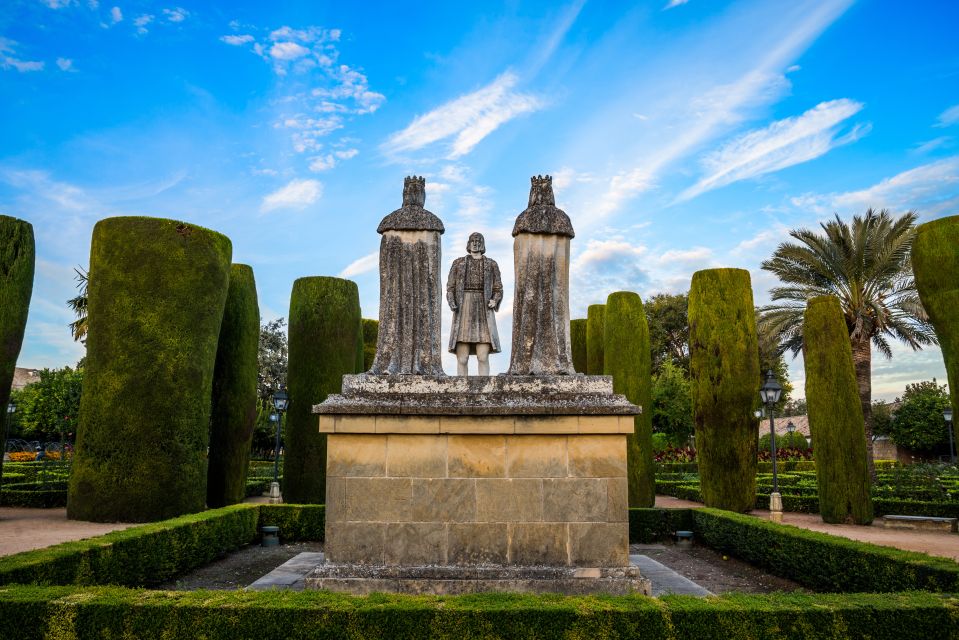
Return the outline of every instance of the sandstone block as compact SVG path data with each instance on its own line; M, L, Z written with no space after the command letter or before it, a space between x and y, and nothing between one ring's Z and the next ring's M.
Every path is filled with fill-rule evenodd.
M412 520L419 522L469 522L475 520L476 504L475 481L471 479L418 479L412 479Z
M570 560L573 565L591 567L623 567L628 566L628 523L569 523Z
M599 478L559 478L544 480L544 520L554 522L607 522L608 505L607 480Z
M512 434L514 430L514 419L510 417L491 416L487 417L459 416L440 416L440 433L461 434Z
M551 566L568 564L567 537L567 528L565 524L547 523L518 523L509 525L509 564L526 565L546 565Z
M387 437L387 475L393 477L424 477L431 478L446 477L447 438L439 435L410 435L392 434Z
M344 478L338 477L328 477L326 487L326 497L325 518L327 523L348 520L348 514L347 482Z
M387 435L334 434L328 438L327 469L327 478L336 476L357 477L385 477L386 465Z
M578 432L584 434L610 434L619 432L619 416L582 415L578 417Z
M414 434L439 434L439 417L435 416L403 416L379 415L375 417L375 428L377 433Z
M579 432L579 425L577 416L516 416L514 423L514 431L517 435L524 434L574 434Z
M563 477L567 476L567 437L562 435L532 435L528 436L515 436L507 438L507 477L516 478L530 478Z
M569 466L569 475L576 477L626 477L626 455L625 436L619 435L583 435L569 438L568 446Z
M405 522L411 521L411 480L407 478L343 478L339 480L345 484L346 520L355 521Z
M333 416L327 415L319 415L319 433L334 433L335 431L334 424L335 426L335 420Z
M448 529L447 560L449 564L457 565L496 564L506 564L508 559L508 538L507 525L503 523L472 523L468 524L450 524Z
M448 472L449 477L483 478L488 477L505 477L506 459L506 437L502 435L472 435L468 436L454 435L449 435L447 440Z
M333 562L376 564L383 564L387 525L383 523L351 522L342 522L338 523L327 523L325 550L328 561Z
M375 416L358 416L342 415L340 416L335 416L334 429L336 433L375 433Z
M480 522L535 522L543 520L543 479L476 479L476 520Z
M610 478L607 481L607 522L628 522L628 482L626 478Z
M422 522L413 522L409 523L391 523L387 525L385 544L385 564L390 565L416 565L445 564L447 560L447 527L444 523Z

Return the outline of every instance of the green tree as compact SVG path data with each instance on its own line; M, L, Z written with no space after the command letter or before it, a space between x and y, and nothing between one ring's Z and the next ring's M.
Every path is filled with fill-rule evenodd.
M363 364L362 371L365 372L370 370L376 355L378 337L379 321L372 319L363 319Z
M891 437L892 433L891 429L893 417L893 412L890 404L882 401L874 401L872 405L872 412L873 426L872 433L874 438L881 436Z
M260 330L257 355L258 365L258 397L268 401L272 395L273 391L286 384L288 361L288 340L285 328L286 322L282 317L263 324Z
M77 296L68 300L67 304L76 317L69 325L73 339L85 343L88 328L87 319L87 315L88 297L87 293L89 281L89 275L87 271L79 267L74 268L78 292Z
M587 364L587 375L603 375L605 364L604 352L605 344L605 305L601 304L588 305L587 314Z
M772 370L783 389L779 400L774 406L775 415L785 415L785 407L790 402L793 386L789 378L788 366L783 353L779 348L778 337L770 331L768 326L764 326L761 322L761 317L757 309L757 336L759 347L760 368L764 380L766 371Z
M16 392L14 399L17 404L17 423L20 436L29 440L51 441L55 440L70 441L69 434L75 433L79 411L82 387L83 371L65 367L61 369L44 369L39 372L39 380Z
M803 315L808 299L834 294L839 300L850 341L860 403L865 422L865 436L867 444L872 440L871 399L871 363L873 346L888 359L892 356L890 340L898 340L917 350L926 345L936 343L936 337L922 306L913 280L910 253L916 234L915 223L917 216L911 211L897 218L884 209L878 212L869 209L864 216L854 216L850 225L839 218L821 224L822 234L806 229L791 230L790 235L797 241L780 244L771 258L762 263L762 268L776 275L785 284L771 290L773 303L760 309L762 331L778 336L780 350L798 354L803 348ZM873 473L872 448L867 446L869 473Z
M650 344L654 371L659 369L664 362L670 361L688 370L689 364L689 333L688 310L688 293L678 294L661 293L652 296L644 303L650 335Z
M940 385L934 379L907 385L903 396L896 399L899 404L888 428L890 437L898 444L913 450L929 452L938 451L945 452L948 448L948 436L946 424L943 418L943 411L951 405L947 385Z
M587 319L574 319L570 321L570 341L574 370L578 373L587 374L588 353L587 336Z
M670 443L676 446L684 445L693 433L692 406L690 391L690 382L684 369L671 359L665 359L658 370L653 376L652 389L652 427L654 432L664 434Z

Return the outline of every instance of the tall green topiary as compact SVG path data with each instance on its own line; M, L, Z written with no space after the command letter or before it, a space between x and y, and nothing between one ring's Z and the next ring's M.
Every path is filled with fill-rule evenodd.
M570 329L571 347L574 370L578 373L584 374L587 373L587 319L575 319L570 321Z
M919 225L912 249L911 260L917 289L924 308L935 330L941 349L948 379L951 402L955 417L953 423L953 441L959 443L959 314L959 224L959 216L950 216Z
M697 454L704 503L708 506L740 512L752 510L755 500L755 480L757 460L757 422L753 412L759 402L760 372L753 300L749 272L741 269L707 269L693 274L689 296L690 354L691 391Z
M623 394L632 403L640 406L643 411L634 418L634 433L627 437L627 469L629 492L629 507L651 508L655 501L655 478L653 466L652 438L651 355L647 322L642 302L638 294L630 292L616 292L608 296L605 309L604 374L613 376L613 393Z
M330 277L306 277L294 281L290 305L289 336L288 385L290 404L284 427L284 501L292 503L325 503L326 435L319 433L318 417L312 413L312 406L323 401L329 394L341 391L343 375L361 372L363 359L363 331L357 286L353 281Z
M258 361L259 315L256 287L252 267L240 264L232 264L228 293L220 332L214 373L208 472L207 477L207 506L215 508L241 502L245 497L247 469L256 414Z
M377 345L379 324L378 320L368 319L363 319L363 356L364 354L362 371L369 371L375 358Z
M810 298L804 317L803 330L804 340L805 390L810 429L815 451L820 513L824 522L842 523L850 520L857 524L869 524L873 518L864 430L864 422L852 357L852 349L848 331L838 299L834 295Z
M16 218L0 215L0 409L3 419L10 419L6 412L17 360L21 349L32 293L35 263L35 246L32 224ZM0 470L2 470L2 453L5 449L5 429L0 429Z
M587 307L587 321L586 338L587 350L586 373L590 375L603 375L605 367L604 360L605 326L605 305L598 304Z
M206 500L207 464L212 384L219 334L228 290L232 248L230 240L219 233L183 222L145 217L120 217L101 220L93 229L90 263L87 352L76 451L68 492L68 518L97 521L154 521L203 510Z

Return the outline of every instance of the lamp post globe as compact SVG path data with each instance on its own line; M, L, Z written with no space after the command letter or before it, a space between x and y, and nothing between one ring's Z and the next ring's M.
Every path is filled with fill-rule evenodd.
M773 371L768 369L764 383L760 389L760 395L763 402L766 406L769 418L771 455L773 475L773 490L770 496L770 519L777 522L782 522L782 504L781 497L778 488L777 458L774 419L774 406L780 399L783 388L778 382Z

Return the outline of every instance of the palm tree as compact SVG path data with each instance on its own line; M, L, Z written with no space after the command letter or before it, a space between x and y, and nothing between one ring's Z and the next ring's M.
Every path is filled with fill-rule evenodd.
M771 259L762 262L762 268L777 275L784 285L771 290L773 304L760 308L762 329L778 336L780 352L791 351L795 357L803 348L802 322L807 300L820 295L833 295L839 298L849 332L860 400L864 417L869 469L873 473L871 401L871 350L873 345L887 358L891 358L890 338L903 342L915 351L938 340L918 297L913 278L910 255L915 233L916 214L911 211L895 219L885 208L877 213L870 208L863 217L854 215L851 226L837 217L820 225L824 233L820 234L806 229L792 230L790 234L798 243L787 242L779 245Z
M89 273L81 268L74 268L76 274L75 278L78 282L77 287L79 291L78 295L66 302L77 317L75 321L69 324L74 341L85 341L88 326L87 323L87 290L89 282Z

